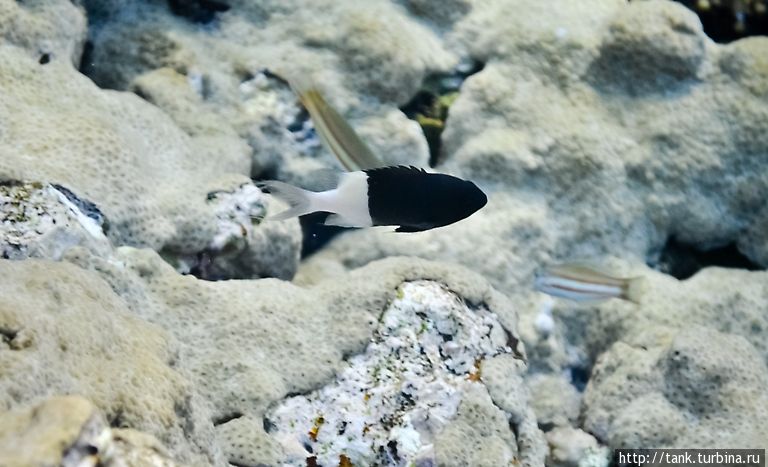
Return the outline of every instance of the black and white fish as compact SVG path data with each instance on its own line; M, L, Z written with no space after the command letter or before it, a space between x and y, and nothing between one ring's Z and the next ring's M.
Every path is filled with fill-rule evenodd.
M615 298L627 300L638 304L644 288L645 279L641 277L629 278L619 278L580 264L563 264L548 268L535 277L534 286L535 290L554 296L575 301L588 302L595 302Z
M291 208L271 218L280 220L316 212L328 212L332 214L325 221L326 225L351 227L398 226L397 232L419 232L451 224L468 217L487 204L487 197L474 183L445 174L431 173L414 167L395 166L342 173L336 188L321 192L308 191L280 181L268 181L259 183L274 195L290 204Z

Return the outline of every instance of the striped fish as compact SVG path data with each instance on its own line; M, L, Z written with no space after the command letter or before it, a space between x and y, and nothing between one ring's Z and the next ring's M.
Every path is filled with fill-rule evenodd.
M613 298L618 298L630 301L634 303L639 303L643 288L644 278L640 277L630 278L617 278L583 265L573 264L563 264L548 268L535 278L534 286L535 290L554 296L580 302L601 301Z
M366 170L381 167L385 165L370 149L346 121L324 98L318 89L307 79L297 78L290 80L290 85L311 117L318 135L326 146L338 159L348 171Z

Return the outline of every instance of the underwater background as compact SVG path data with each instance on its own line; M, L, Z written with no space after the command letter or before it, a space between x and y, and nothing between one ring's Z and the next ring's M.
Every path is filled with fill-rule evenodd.
M757 0L365 0L0 0L0 466L516 466L610 466L617 448L768 448L768 38L768 2ZM386 165L415 166L473 181L488 197L488 205L460 222L423 232L396 233L380 228L352 229L322 225L327 213L275 221L287 205L259 188L259 181L278 180L316 191L344 167L318 135L317 126L283 76L309 81ZM639 300L568 301L534 290L534 282L549 265L586 262L616 278L642 278Z

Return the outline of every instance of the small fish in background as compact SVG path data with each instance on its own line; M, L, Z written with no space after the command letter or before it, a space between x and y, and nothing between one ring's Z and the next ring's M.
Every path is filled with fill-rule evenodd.
M291 208L270 218L274 220L281 220L320 211L332 213L325 221L326 225L350 227L397 226L396 232L418 232L448 225L468 217L487 204L487 197L474 183L445 174L431 173L414 167L395 166L343 173L336 188L321 192L308 191L280 181L259 182L260 186L268 189L270 193L290 204Z
M627 300L639 304L644 288L645 279L641 277L629 278L617 278L584 265L572 264L563 264L548 268L536 277L534 283L535 290L554 296L580 302L593 302L616 298Z
M337 158L348 171L371 169L381 167L385 165L369 148L346 121L324 98L320 91L307 80L295 79L290 81L290 85L311 117L318 134L326 146Z

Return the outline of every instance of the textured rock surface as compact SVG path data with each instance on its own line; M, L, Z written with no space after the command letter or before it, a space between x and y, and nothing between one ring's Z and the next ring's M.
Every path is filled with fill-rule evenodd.
M0 329L2 336L0 343L0 409L7 410L22 404L31 404L55 394L79 394L93 402L102 412L111 425L135 428L155 435L179 455L180 460L193 463L219 462L222 454L212 442L213 433L207 408L191 390L186 380L173 367L177 357L167 333L133 316L119 297L97 275L70 264L28 259L23 261L0 260Z
M102 415L93 404L79 396L58 396L47 399L36 405L24 407L0 414L0 464L19 467L49 465L60 465L64 467L73 467L91 465L138 467L172 467L176 465L169 457L162 445L151 435L128 429L111 429Z
M672 332L665 342L655 346L639 346L618 342L599 359L586 390L584 404L585 428L612 447L707 447L725 445L735 447L765 447L768 434L764 423L768 402L765 386L768 382L768 371L765 358L745 339L739 336L721 333L705 327L694 326L678 332Z
M683 329L692 325L706 326L721 332L738 335L747 340L768 363L768 343L765 338L768 327L768 315L765 310L768 305L768 273L715 268L706 268L688 280L680 281L660 273L649 271L643 273L648 282L647 291L638 307L617 301L607 303L595 310L590 319L586 320L573 314L562 318L566 326L572 329L575 336L580 330L588 343L584 346L594 355L606 350L613 341L620 340L627 342L652 344L667 337L671 330Z
M612 451L604 447L599 446L597 440L591 435L579 429L568 427L559 427L547 432L547 441L550 447L550 451L545 464L552 467L607 467L611 458Z

